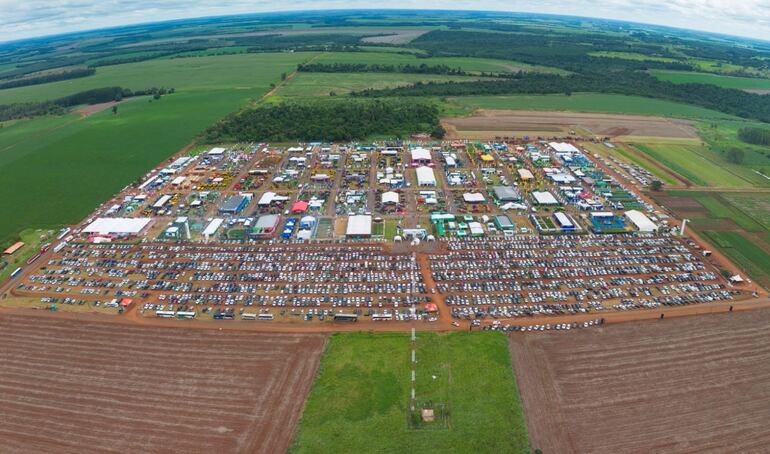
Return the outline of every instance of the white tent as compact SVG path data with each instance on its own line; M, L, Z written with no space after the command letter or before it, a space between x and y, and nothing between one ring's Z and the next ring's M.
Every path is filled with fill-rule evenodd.
M424 148L419 148L419 147L411 150L412 161L430 161L432 160L430 151Z
M416 168L417 179L418 181L418 186L436 186L436 180L435 175L433 171L430 167L422 166Z
M346 236L370 236L372 231L372 215L355 215L349 217L346 232Z
M554 142L550 142L549 145L554 151L561 153L578 153L581 151L571 144L563 142L561 143Z
M467 203L483 203L485 200L483 194L479 193L464 193L463 196L463 200Z
M393 191L388 191L390 192L384 192L381 197L383 205L384 204L398 204L399 202L399 195L398 193Z
M136 234L142 231L153 220L150 218L99 218L84 228L83 232L87 233L110 234L127 235L132 234Z

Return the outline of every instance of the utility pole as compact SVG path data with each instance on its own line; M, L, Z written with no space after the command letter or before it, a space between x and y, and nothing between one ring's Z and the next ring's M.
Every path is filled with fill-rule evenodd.
M686 225L689 220L687 219L683 219L682 224L680 228L680 236L684 236Z

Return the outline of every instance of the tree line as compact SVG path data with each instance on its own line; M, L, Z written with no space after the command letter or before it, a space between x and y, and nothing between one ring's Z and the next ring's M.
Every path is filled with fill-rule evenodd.
M125 98L138 96L151 95L157 99L166 94L175 92L173 88L156 87L140 90L132 90L120 87L103 87L84 91L53 100L38 102L16 103L0 105L0 121L5 121L47 115L61 115L67 112L71 107L79 105L90 105L121 100Z
M418 65L406 64L400 64L396 65L390 64L341 63L326 64L320 63L298 64L297 70L301 72L342 73L400 73L423 74L431 74L461 76L472 75L457 67L451 67L447 65L432 65L422 64Z
M249 141L309 141L313 140L342 141L361 139L377 135L404 137L415 132L428 132L437 136L443 136L443 130L440 125L438 108L432 104L395 99L359 100L348 100L334 101L287 102L279 104L270 104L244 110L231 115L209 127L202 135L202 140L209 143Z
M738 130L738 137L741 141L752 144L757 145L763 145L767 146L770 145L770 129L766 129L753 127L745 127Z
M59 71L33 76L0 81L0 89L4 89L28 86L70 79L85 77L95 74L95 69L91 68L77 68L73 69Z

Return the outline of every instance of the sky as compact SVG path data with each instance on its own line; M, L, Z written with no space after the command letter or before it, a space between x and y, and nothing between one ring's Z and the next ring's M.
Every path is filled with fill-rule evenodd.
M386 4L378 2L354 0L297 0L284 4L272 1L253 0L34 0L0 0L0 42L38 36L173 19L258 12L324 9L390 8L419 9L457 9L545 13L615 19L662 25L770 40L770 0L547 0L403 1L395 0Z

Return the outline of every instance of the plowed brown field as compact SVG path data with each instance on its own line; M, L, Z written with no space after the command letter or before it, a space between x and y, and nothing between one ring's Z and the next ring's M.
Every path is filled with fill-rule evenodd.
M171 452L197 453L282 452L287 449L325 345L325 336L309 334L259 334L129 326L0 314L0 451L4 453Z
M512 336L510 343L512 357L524 406L532 446L546 453L703 453L766 452L770 442L770 385L770 310L684 318L654 322L636 322L588 330Z

